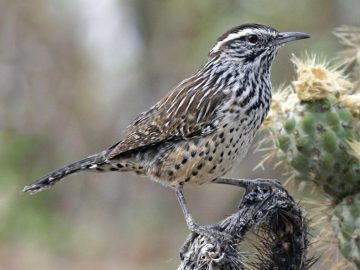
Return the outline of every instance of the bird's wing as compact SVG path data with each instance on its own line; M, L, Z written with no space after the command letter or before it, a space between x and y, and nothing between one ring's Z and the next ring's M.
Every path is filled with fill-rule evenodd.
M184 81L155 105L147 111L139 115L128 127L125 134L124 139L112 147L108 153L106 158L111 159L126 152L146 147L152 146L161 142L175 140L188 140L195 137L206 136L215 130L218 126L223 115L219 108L226 100L226 95L218 89L213 89L210 83L194 76Z

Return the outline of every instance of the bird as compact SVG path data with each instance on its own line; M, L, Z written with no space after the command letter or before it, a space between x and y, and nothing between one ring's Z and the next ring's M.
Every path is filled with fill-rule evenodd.
M223 177L227 172L244 158L269 110L271 104L272 88L270 76L272 63L279 48L289 42L309 38L308 34L301 32L280 32L271 26L253 23L247 23L232 28L219 37L209 53L206 63L193 75L182 81L151 108L139 114L126 129L120 141L102 151L49 173L23 188L24 192L36 193L52 186L67 176L81 171L96 172L132 172L150 179L174 190L184 215L189 230L197 234L209 235L209 230L204 226L197 225L191 215L183 193L183 186L195 186L207 183L218 183L242 186L250 180L243 179L232 179Z

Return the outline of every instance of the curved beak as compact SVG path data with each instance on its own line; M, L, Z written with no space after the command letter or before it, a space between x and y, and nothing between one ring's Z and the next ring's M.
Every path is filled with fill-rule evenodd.
M277 35L277 36L273 41L273 45L280 45L285 43L302 39L310 38L310 35L306 33L300 32L282 32Z

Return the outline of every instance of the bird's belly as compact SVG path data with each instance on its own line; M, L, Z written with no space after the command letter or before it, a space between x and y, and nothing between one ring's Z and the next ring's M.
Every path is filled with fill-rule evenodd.
M156 158L154 160L148 168L148 175L154 180L168 186L197 185L203 184L223 175L231 169L237 161L241 160L247 152L252 142L255 132L251 131L248 132L235 123L228 124L222 129L206 137L185 141L181 141L175 144Z

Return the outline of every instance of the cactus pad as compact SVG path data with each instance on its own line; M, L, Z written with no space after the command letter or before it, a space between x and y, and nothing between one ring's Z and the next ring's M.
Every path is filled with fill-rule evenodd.
M346 196L360 191L360 165L358 159L351 155L348 148L347 140L352 139L358 139L352 127L352 116L348 109L341 107L337 102L336 98L329 97L324 99L300 103L297 107L281 125L278 133L277 142L279 149L279 158L288 162L295 171L295 175L297 179L307 181L313 181L326 192L338 200Z
M354 263L358 270L360 268L360 194L344 198L342 202L337 205L334 210L334 214L332 219L333 223L334 230L336 234L339 241L339 247L341 252L346 259L351 262Z

